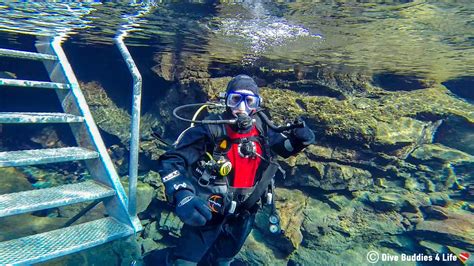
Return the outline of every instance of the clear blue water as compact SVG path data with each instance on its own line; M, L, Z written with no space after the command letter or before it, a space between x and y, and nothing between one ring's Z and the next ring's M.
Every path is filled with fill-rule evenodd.
M129 4L102 3L36 4L16 3L0 5L0 30L18 33L32 33L45 35L67 33L76 46L112 45L114 37L126 30L131 32L126 39L128 46L145 47L154 47L157 53L178 50L193 53L209 53L213 61L257 64L259 60L275 60L283 68L297 64L328 67L372 73L389 72L417 75L434 79L441 82L462 76L473 76L473 47L474 31L472 15L474 8L471 2L453 3L432 1L414 2L396 2L383 4L321 3L277 3L254 1L245 1L241 3L179 3L157 4L151 1L146 3Z

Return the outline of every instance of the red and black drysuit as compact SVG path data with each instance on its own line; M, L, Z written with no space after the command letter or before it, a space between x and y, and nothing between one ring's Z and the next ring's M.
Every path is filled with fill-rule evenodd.
M172 255L175 259L206 263L221 258L232 258L239 252L252 228L258 208L257 204L246 209L242 209L239 205L246 195L240 195L239 191L247 191L258 182L265 169L269 166L269 162L276 154L286 158L297 153L307 146L293 137L277 133L261 122L256 115L258 126L254 125L249 132L238 132L228 125L198 125L187 130L173 149L168 151L159 158L158 165L158 170L164 184L168 201L174 205L174 195L178 190L185 189L190 190L203 199L208 200L209 195L222 192L218 185L212 183L204 187L198 184L199 176L194 169L198 161L206 156L206 152L212 154L223 138L214 136L214 127L221 126L226 139L231 143L233 138L245 137L253 139L261 139L257 142L256 150L264 159L260 157L241 159L237 150L238 143L234 143L226 154L228 159L232 162L233 166L231 173L227 177L227 182L231 187L224 196L227 206L230 200L237 201L237 208L233 214L219 213L214 213L212 219L203 226L197 227L190 226L185 224L181 231L181 236Z

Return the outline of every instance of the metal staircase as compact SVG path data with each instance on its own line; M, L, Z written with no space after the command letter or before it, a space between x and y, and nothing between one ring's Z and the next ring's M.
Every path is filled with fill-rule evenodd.
M88 201L102 200L109 216L102 219L48 232L7 241L0 243L0 265L9 264L32 264L76 252L133 234L141 230L141 225L136 215L128 212L128 199L89 110L76 78L61 47L61 36L52 38L40 37L35 45L39 53L0 49L0 57L11 57L30 60L39 60L43 62L49 74L51 82L10 79L0 79L0 86L27 87L38 89L54 89L61 103L64 113L24 113L16 112L0 113L0 123L69 123L78 147L0 152L0 167L10 167L54 163L83 160L94 180L44 189L0 195L0 217L4 217Z

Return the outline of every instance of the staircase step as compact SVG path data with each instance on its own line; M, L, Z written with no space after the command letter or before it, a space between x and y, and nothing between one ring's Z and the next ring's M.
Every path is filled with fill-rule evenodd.
M27 87L37 88L58 89L68 89L71 87L68 85L63 83L59 83L42 81L22 80L16 79L8 79L0 78L0 86L6 86Z
M53 55L45 54L40 53L23 51L7 49L0 48L0 56L7 57L36 60L52 60L54 61L59 59L57 57Z
M30 264L37 263L61 256L73 253L133 234L133 230L129 227L120 223L113 218L109 217L98 220L48 232L3 242L0 242L0 265L11 264Z
M45 113L23 112L4 112L0 114L0 124L5 123L11 123L15 124L22 123L66 123L83 122L84 118L80 116L70 115L72 114L58 113Z
M8 194L0 195L0 217L14 215L36 211L83 202L95 200L115 195L115 191L112 189L93 181L84 182L43 189L38 189Z
M98 153L94 151L79 147L65 147L67 148L44 149L0 152L0 167L11 167L31 165L53 163L70 161L81 160L94 159L99 157Z

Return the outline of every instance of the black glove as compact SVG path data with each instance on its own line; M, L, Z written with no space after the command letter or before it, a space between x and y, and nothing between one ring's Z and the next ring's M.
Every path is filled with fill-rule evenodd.
M297 141L304 145L309 145L314 143L315 141L315 136L314 132L303 122L303 127L293 129L291 132L292 137Z
M184 223L191 226L203 226L208 221L212 218L212 214L205 201L195 196L194 193L188 190L180 190L175 193L176 205L177 203L175 211L177 215L181 220Z

